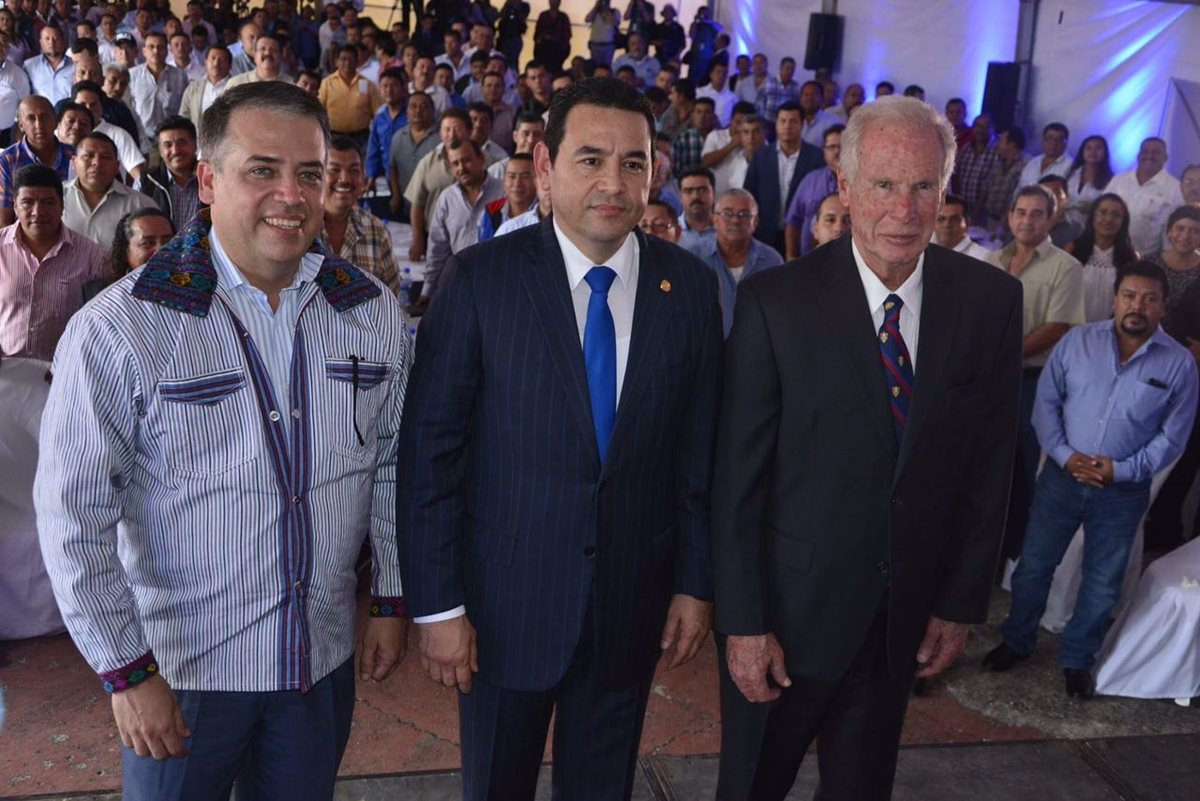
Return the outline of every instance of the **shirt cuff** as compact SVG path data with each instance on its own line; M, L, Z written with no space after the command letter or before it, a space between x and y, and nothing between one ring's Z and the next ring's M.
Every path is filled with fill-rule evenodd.
M382 617L408 617L406 602L402 596L398 597L372 596L369 612L369 616L373 618Z
M420 624L424 624L440 622L463 616L466 614L465 605L461 605L450 610L435 614L417 617L413 618L414 622Z
M1064 444L1057 447L1048 455L1058 464L1060 468L1066 470L1066 463L1075 452L1070 446Z
M125 691L149 679L158 674L159 668L152 651L150 651L127 665L110 671L99 673L105 691L110 694Z
M1135 470L1128 459L1118 462L1114 461L1113 466L1113 484L1126 483L1136 479Z

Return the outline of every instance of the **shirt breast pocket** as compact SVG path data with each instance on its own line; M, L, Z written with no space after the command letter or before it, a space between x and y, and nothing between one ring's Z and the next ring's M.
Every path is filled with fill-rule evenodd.
M1143 381L1138 381L1130 390L1122 409L1123 415L1126 419L1141 424L1156 424L1164 414L1170 397L1170 390L1166 387L1159 387Z
M158 398L162 401L160 412L165 438L167 464L177 473L196 476L214 475L232 470L254 460L256 451L254 444L257 440L251 429L258 424L257 418L248 413L247 378L244 369L237 368L191 377L164 379L158 383Z
M331 420L330 445L334 450L362 461L373 461L377 451L378 422L386 399L390 368L387 363L356 358L326 359L326 378L335 397L331 408L344 409L346 413L337 415Z

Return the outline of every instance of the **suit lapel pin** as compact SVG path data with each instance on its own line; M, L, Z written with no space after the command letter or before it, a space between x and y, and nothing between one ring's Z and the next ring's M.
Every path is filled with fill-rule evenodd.
M659 286L660 290L665 293L670 293L672 286L669 280L663 279Z
M900 387L898 386L893 386L892 388L892 392L894 399L896 396L897 398L900 393Z
M888 336L887 332L881 332L880 335L880 341L885 344L886 344L888 340Z

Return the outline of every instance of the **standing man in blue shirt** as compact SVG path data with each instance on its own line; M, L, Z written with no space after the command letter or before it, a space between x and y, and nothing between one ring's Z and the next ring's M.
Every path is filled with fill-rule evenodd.
M1068 695L1086 700L1095 693L1090 670L1103 639L1110 613L1117 600L1138 525L1148 506L1152 476L1174 463L1188 439L1197 403L1197 368L1190 353L1159 328L1166 311L1168 283L1162 267L1140 260L1118 272L1113 305L1114 319L1076 327L1059 342L1039 380L1032 417L1038 440L1048 458L1038 480L1021 557L1012 579L1012 602L1008 619L1000 626L1005 641L986 656L983 664L996 672L1008 669L1031 653L1055 570L1080 523L1085 531L1083 578L1073 616L1063 633L1060 657Z

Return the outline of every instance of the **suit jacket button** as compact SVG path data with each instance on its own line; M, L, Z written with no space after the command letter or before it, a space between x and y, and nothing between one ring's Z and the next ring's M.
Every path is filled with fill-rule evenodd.
M594 559L596 552L596 548L593 546L586 546L583 552L584 556L589 559Z
M892 506L898 509L902 509L904 505L903 501L898 497L893 497L890 502Z
M886 561L878 561L875 566L876 570L882 575L886 577L890 571L890 564Z
M603 479L599 482L598 486L600 490L605 490L608 485L607 479Z

